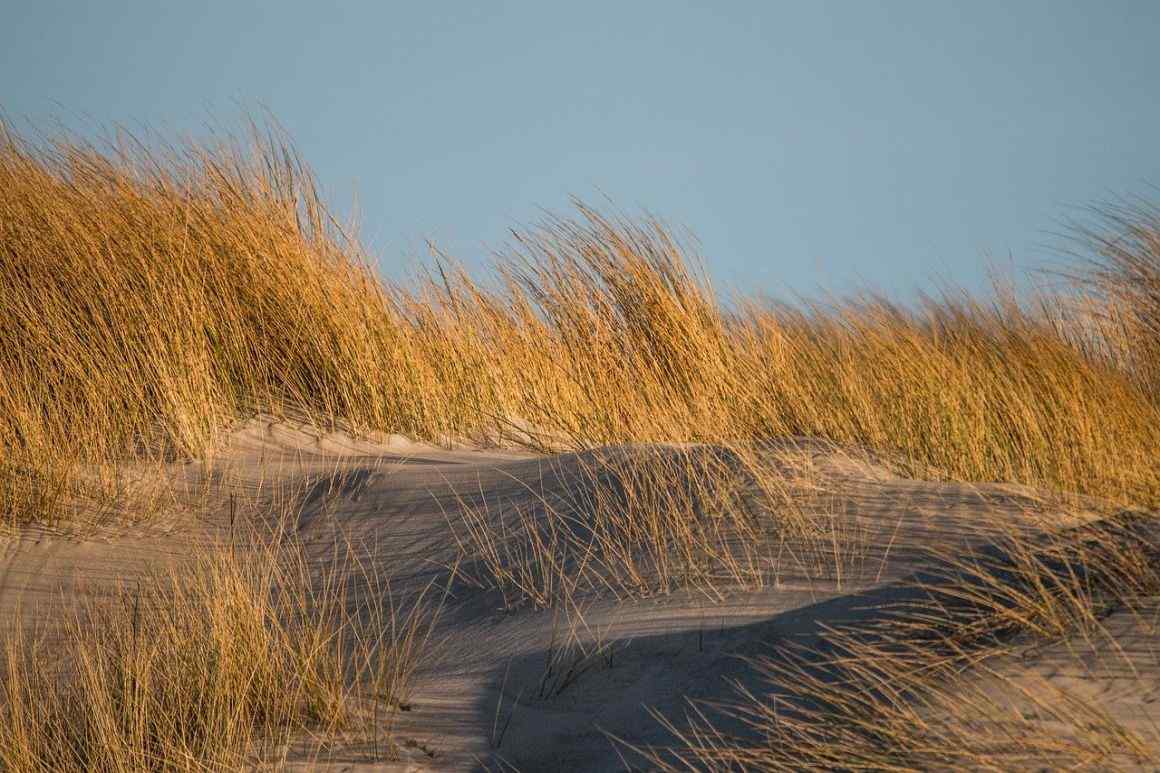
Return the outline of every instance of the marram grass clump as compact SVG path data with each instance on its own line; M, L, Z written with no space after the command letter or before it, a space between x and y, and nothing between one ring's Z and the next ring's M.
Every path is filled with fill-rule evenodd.
M0 639L0 769L7 771L73 771L230 770L278 762L290 744L345 733L373 738L376 751L389 760L395 750L390 733L392 713L408 703L414 669L432 651L431 631L438 609L427 603L426 593L402 606L388 594L356 595L355 584L377 579L348 565L354 559L342 558L318 580L294 539L252 538L244 549L222 546L189 561L162 567L107 598L86 602L47 639L16 626Z
M71 135L34 143L5 128L0 136L0 456L4 514L9 521L46 519L45 506L23 500L13 480L128 459L198 456L212 450L237 417L301 413L320 426L395 432L436 441L454 439L523 444L543 450L580 449L623 442L743 442L800 434L885 452L915 473L979 481L1011 481L1125 503L1153 505L1160 501L1160 473L1153 459L1160 437L1160 407L1155 382L1159 218L1146 208L1110 220L1090 281L1082 323L1077 320L1075 298L930 298L906 308L875 297L785 308L742 297L725 304L706 279L699 260L660 221L609 217L578 203L576 213L518 232L483 282L444 260L408 284L388 283L376 276L354 233L336 222L320 199L310 170L277 135L255 133L253 142L151 146L127 140L96 146Z

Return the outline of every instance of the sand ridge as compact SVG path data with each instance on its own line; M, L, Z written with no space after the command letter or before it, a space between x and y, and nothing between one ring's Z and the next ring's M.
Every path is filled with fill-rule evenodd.
M894 584L930 563L932 549L981 544L988 539L987 525L1045 513L1047 505L1005 487L908 480L868 463L858 465L815 448L803 450L832 494L831 508L846 527L860 529L869 547L856 572L842 579L785 575L763 589L710 598L694 589L626 601L595 597L583 600L583 636L597 653L574 678L545 672L563 624L560 610L503 609L495 593L455 580L457 549L451 529L464 497L506 497L509 502L544 490L581 457L572 453L552 457L498 449L445 449L395 438L359 442L341 433L319 435L282 423L253 424L234 434L229 447L210 462L174 466L175 471L214 493L219 504L177 526L143 532L107 526L84 535L65 535L29 528L4 538L0 562L0 612L8 621L49 627L80 599L98 598L116 585L135 582L154 562L178 559L231 535L229 496L258 501L288 490L299 492L301 505L290 527L321 568L331 558L337 534L403 598L433 585L447 592L433 639L441 643L439 657L419 669L411 710L398 715L398 737L404 740L401 762L377 761L357 738L325 751L290 751L287 762L304 770L318 766L466 770L509 765L521 770L609 770L622 765L626 747L611 743L607 732L634 746L662 745L673 740L646 708L679 717L689 700L725 700L730 680L751 680L744 657L767 653L776 642L816 640L823 628L885 605ZM1155 724L1160 681L1160 661L1145 628L1116 617L1113 624L1135 654L1136 679L1128 688L1094 668L1085 675L1051 669L1051 652L1042 653L1026 671L1106 697L1137 726Z

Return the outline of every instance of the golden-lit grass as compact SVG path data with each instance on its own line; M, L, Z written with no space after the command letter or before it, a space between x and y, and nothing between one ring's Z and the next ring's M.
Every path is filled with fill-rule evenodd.
M800 519L746 451L774 437L801 436L877 452L916 474L980 481L1011 481L1120 504L1160 505L1160 214L1148 206L1109 210L1103 231L1090 232L1097 256L1075 296L984 300L951 293L903 307L876 296L789 306L716 295L694 254L657 220L609 217L587 207L517 233L488 280L476 280L444 258L410 284L390 284L376 277L354 233L334 221L316 191L313 176L280 136L255 132L252 143L164 145L124 137L98 147L71 135L34 143L0 128L0 522L65 522L121 496L120 462L210 455L239 417L302 414L318 426L396 432L424 439L516 443L551 452L640 442L729 448L735 457L597 458L559 498L540 497L492 530L486 499L459 523L465 556L512 603L574 606L576 591L605 589L626 598L692 585L714 595L720 585L758 586L768 579L763 541L792 529L824 550L826 534ZM63 657L14 639L5 654L0 763L15 770L234 767L301 728L332 730L353 719L356 684L380 682L379 699L397 700L421 640L416 616L393 628L386 611L367 629L346 610L342 589L303 584L300 565L216 555L192 569L88 611L66 632ZM1002 766L1030 748L972 733L986 704L945 689L997 628L1048 638L1098 629L1091 570L1081 570L1019 543L1020 564L994 576L962 556L961 570L981 572L929 618L946 622L955 603L976 611L931 647L907 649L905 641L847 643L841 665L853 676L887 688L864 701L815 678L813 660L792 671L768 662L770 680L790 681L813 698L788 719L752 696L736 710L779 742L751 749L732 745L705 723L687 739L694 764L789 767L806 760L825 768L856 756L864 767L950 767L973 762ZM1030 749L1049 764L1109 762L1108 749L1139 758L1142 747L1115 728L1062 701L1047 708L1056 722L1074 721L1079 744ZM1134 587L1152 575L1131 549L1084 554L1119 585ZM782 515L775 526L750 513L754 490ZM570 654L551 668L555 685L583 661Z
M335 569L316 583L296 546L283 540L256 542L254 548L216 550L196 560L161 570L109 600L89 603L52 638L38 639L15 632L6 636L0 670L0 768L13 771L112 771L236 769L245 764L275 760L302 732L328 737L339 731L374 733L375 747L390 755L391 738L377 739L393 710L408 701L411 676L419 658L430 649L431 609L420 600L402 611L388 597L360 598L355 609L348 575Z
M1052 306L946 297L903 308L876 297L789 309L740 298L726 308L701 273L698 260L658 222L609 218L581 205L577 217L555 219L517 234L489 282L479 283L444 261L412 284L388 285L374 276L355 237L331 220L307 169L277 136L257 134L248 151L236 144L147 147L128 138L100 147L69 136L33 145L7 129L0 138L0 367L0 451L6 479L131 457L207 453L234 419L252 413L303 412L318 424L398 432L427 439L470 438L565 450L632 441L726 442L799 434L884 450L919 472L973 480L1008 480L1136 503L1156 503L1160 478L1152 457L1160 436L1156 393L1138 375L1155 315L1156 218L1126 219L1131 241L1110 251L1099 281L1136 312L1130 324L1100 325L1098 346L1087 345ZM10 520L35 518L37 509L16 503L6 481L4 507ZM1132 350L1134 366L1107 353Z
M1076 228L1084 244L1098 257L1087 264L1087 271L1081 278L1094 297L1097 313L1089 316L1088 324L1102 333L1095 335L1096 346L1110 352L1119 366L1134 377L1145 388L1160 393L1160 206L1142 199L1103 206L1095 210L1095 224Z

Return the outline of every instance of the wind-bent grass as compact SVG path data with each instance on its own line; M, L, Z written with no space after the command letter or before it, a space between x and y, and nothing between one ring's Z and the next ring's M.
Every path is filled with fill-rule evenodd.
M904 643L873 647L835 635L831 642L844 648L831 665L844 681L837 683L817 675L816 669L785 659L761 659L755 664L770 691L778 691L778 697L739 690L736 702L723 710L733 721L745 725L764 742L740 742L717 726L721 717L710 709L694 708L691 722L681 726L659 717L674 733L682 749L645 752L655 770L716 771L881 770L899 771L1016 770L1150 770L1160 759L1160 738L1134 731L1094 701L1041 681L1028 687L988 664L1009 654L1001 650L951 658L923 648L904 649ZM787 701L780 697L792 688L803 701Z
M403 611L386 598L360 599L354 610L348 577L334 569L321 584L311 582L309 569L295 545L280 540L237 550L223 548L188 564L163 570L106 601L92 602L66 623L56 642L13 633L5 639L0 672L0 768L13 771L107 771L232 769L277 757L303 730L328 735L340 730L376 733L394 710L407 703L415 662L428 650L433 611L420 599ZM383 752L391 753L389 736Z
M249 150L235 143L150 147L126 137L99 147L70 136L33 144L5 127L0 137L0 517L6 524L67 521L118 496L120 461L209 455L235 421L250 414L300 414L321 426L396 432L425 439L518 443L542 450L585 450L616 443L706 444L738 449L778 436L804 436L880 452L917 474L1016 482L1118 503L1160 505L1160 213L1146 206L1108 211L1104 230L1089 234L1098 256L1077 298L985 301L949 295L903 307L875 297L792 307L717 297L692 253L661 222L608 217L587 207L516 234L486 283L443 261L408 285L376 278L355 235L332 220L309 171L281 137L257 134ZM351 673L372 664L389 700L397 700L422 639L415 617L395 628L389 646L361 630L332 596L318 597L275 563L239 564L231 556L88 613L68 632L66 658L45 658L18 640L5 653L0 763L15 770L235 766L290 728L338 726L353 715ZM545 606L571 600L580 583L630 597L690 584L713 593L716 585L765 582L757 544L765 529L747 521L737 485L719 469L706 475L679 454L671 464L592 467L586 501L543 500L547 521L526 510L511 526L515 542L487 531L488 512L467 512L465 544L510 598ZM738 709L781 742L748 749L727 745L708 724L689 742L693 763L781 767L809 760L824 768L856 754L866 767L1005 764L1027 749L977 735L933 689L956 682L957 659L914 665L895 642L886 654L861 642L841 664L852 675L902 692L861 704L800 669L770 674L807 690L822 713L769 714L758 698ZM946 638L941 651L965 651L964 637L1000 624L1051 636L1095 625L1088 573L1077 571L1044 585L1057 559L1032 551L996 585L971 584L956 603L994 607ZM1074 726L1104 728L1075 746L1033 749L1047 762L1108 761L1107 749L1140 757L1136 741L1079 710ZM905 701L917 694L953 719L934 724ZM1136 562L1109 575L1134 588L1150 564Z
M752 662L762 683L760 691L738 685L736 699L725 705L692 705L686 723L657 715L679 742L675 749L640 750L660 770L786 770L819 769L880 770L1149 769L1160 762L1160 732L1139 734L1107 711L1099 702L1045 683L1028 686L1002 669L1004 658L1060 642L1086 678L1099 679L1102 674L1076 653L1076 642L1144 679L1102 622L1112 610L1133 614L1150 639L1157 635L1156 621L1135 612L1142 601L1160 599L1160 534L1153 516L1136 513L1048 535L1012 535L970 555L945 555L938 568L913 581L912 592L891 602L876 621L831 627L811 646L780 645ZM1017 673L1027 671L1027 661L1021 660Z
M1160 206L1142 199L1104 206L1095 210L1097 225L1076 228L1083 241L1098 258L1088 261L1087 272L1081 278L1094 297L1096 313L1087 315L1086 324L1097 331L1087 339L1110 354L1116 363L1146 389L1160 392Z
M718 602L728 590L758 590L778 583L785 574L841 589L847 574L860 574L862 537L813 497L801 477L801 455L788 450L738 444L731 447L698 445L604 449L549 459L537 480L521 481L514 494L490 495L485 491L457 493L454 511L445 513L459 549L458 576L476 586L498 590L507 609L527 604L540 609L566 607L579 597L607 595L621 600L668 594L679 589L693 589Z
M688 448L652 447L622 451L598 451L566 458L559 466L550 462L538 485L525 483L523 492L511 503L482 494L477 502L460 496L455 516L447 516L461 552L460 575L479 586L499 589L508 608L527 603L539 608L556 607L583 593L608 593L618 598L640 598L690 586L719 599L722 587L760 588L768 581L773 561L765 554L774 540L805 528L787 511L774 513L789 498L757 462L728 449L696 446Z
M235 143L148 148L127 138L99 147L70 136L34 145L6 129L0 138L0 463L6 477L53 475L72 466L143 456L205 454L239 415L303 411L319 425L398 432L427 439L469 438L568 450L631 441L723 442L798 434L883 450L920 472L973 480L1008 480L1122 501L1154 504L1160 497L1160 474L1152 458L1160 436L1160 405L1147 372L1156 316L1157 217L1151 210L1122 219L1127 236L1105 239L1103 272L1095 275L1116 321L1079 332L1055 306L946 297L903 308L876 297L802 308L779 308L741 297L727 311L689 253L660 222L608 218L580 204L576 219L557 218L520 233L497 263L495 280L482 285L444 262L408 286L383 283L373 274L356 239L327 214L308 169L277 136L258 136L248 152ZM9 519L34 520L52 503L18 503L19 492L5 482L4 509Z

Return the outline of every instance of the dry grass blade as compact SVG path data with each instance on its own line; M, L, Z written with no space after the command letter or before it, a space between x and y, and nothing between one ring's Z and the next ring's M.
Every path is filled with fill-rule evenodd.
M456 513L446 513L460 547L462 574L476 584L501 590L507 608L529 603L538 608L554 607L581 593L606 593L622 599L669 593L680 588L694 588L717 600L726 588L761 588L773 576L778 540L798 535L809 527L782 482L753 449L694 446L596 450L549 465L538 485L525 484L517 502L492 501L482 494L471 502L460 496Z
M319 425L394 432L441 441L460 438L573 450L620 442L748 442L779 435L804 436L885 451L918 472L974 480L1006 480L1140 504L1160 502L1160 475L1152 458L1160 439L1160 406L1146 372L1154 360L1156 221L1153 210L1123 213L1102 243L1107 260L1093 278L1116 303L1116 324L1085 326L1061 310L1075 304L1047 298L1027 304L1001 294L994 302L950 295L904 308L873 296L789 309L739 297L727 308L708 283L699 258L658 220L609 217L579 203L575 218L555 218L521 231L496 263L497 282L479 283L441 258L438 269L407 285L387 284L374 275L354 233L337 225L319 198L311 172L278 133L254 131L252 142L173 145L121 135L102 147L68 135L36 144L0 127L0 452L0 485L8 518L51 518L53 506L19 485L20 469L61 479L82 463L208 453L239 415L300 412Z
M335 572L318 585L292 544L269 543L246 551L220 550L189 565L164 570L106 602L95 602L81 611L55 643L13 636L6 639L0 693L0 766L9 771L95 771L230 769L267 760L304 731L324 736L361 729L369 722L389 727L391 713L408 703L411 677L418 660L428 654L432 610L422 597L403 610L387 600L377 606L362 600L352 612L348 582Z
M1154 516L1127 513L1115 519L1046 536L1009 537L968 557L945 556L941 567L905 581L910 592L871 622L831 629L810 645L783 644L753 662L762 682L761 691L738 684L736 700L724 705L694 706L683 724L658 716L679 742L675 749L643 751L661 769L768 770L830 769L859 770L1056 769L1135 769L1160 762L1160 737L1142 737L1091 699L1045 683L1028 686L992 666L1020 647L1058 642L1070 649L1076 636L1093 652L1108 651L1132 665L1100 624L1109 609L1126 609L1139 598L1160 596L1160 536Z
M313 175L282 135L254 128L250 141L170 144L120 134L99 145L68 134L34 142L0 124L0 526L65 525L128 512L138 496L130 471L214 454L237 421L252 415L301 417L318 427L398 433L440 443L506 444L580 454L577 471L508 502L481 496L450 514L467 579L501 590L505 604L578 610L584 593L636 598L692 587L717 600L729 589L777 584L783 557L848 587L848 568L868 556L837 523L805 512L762 454L773 438L806 438L878 455L913 476L1025 484L1103 512L1160 504L1160 215L1147 203L1104 209L1104 228L1086 232L1096 254L1077 294L1021 299L1001 290L986 299L951 292L902 305L871 295L791 306L717 295L697 254L657 218L610 216L577 202L574 213L519 230L483 282L443 257L409 284L381 281L353 231L336 222L319 196ZM381 578L365 578L373 592L354 600L345 581L306 582L302 560L278 551L248 564L230 552L85 612L65 637L66 658L48 658L35 644L13 639L5 653L0 763L15 770L234 767L299 728L333 730L355 720L359 703L404 705L415 658L428 648L427 598L399 609ZM1155 592L1156 546L1142 544L1129 518L1119 531L1075 532L1058 542L1028 542L1019 523L1001 550L943 558L895 639L836 638L827 646L842 657L816 672L817 657L764 664L772 683L794 684L803 696L788 713L750 693L731 711L773 741L743 748L700 718L684 736L691 750L678 763L731 767L849 766L868 768L1111 764L1144 757L1144 746L1090 707L1064 695L1035 709L1076 732L1024 742L979 718L995 707L959 676L1010 636L1097 639L1106 607ZM550 660L544 692L560 692L600 649L578 649L575 626ZM861 696L835 688L833 669L875 689Z

